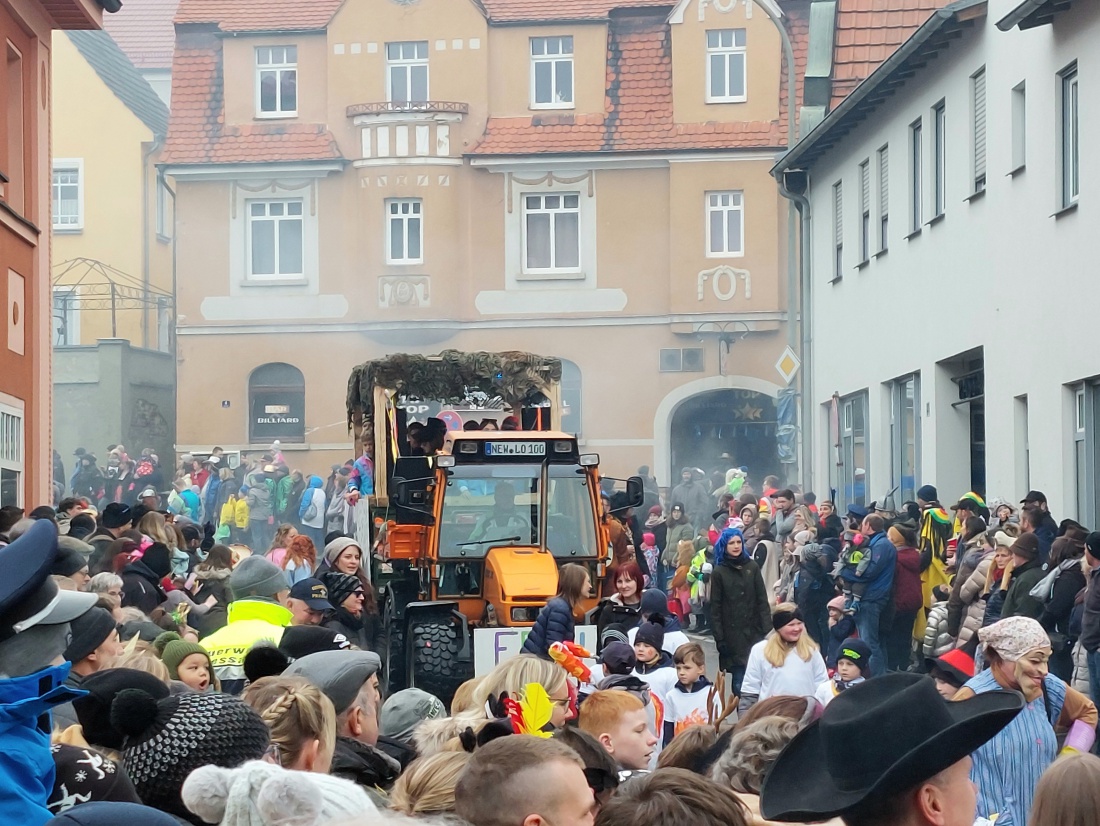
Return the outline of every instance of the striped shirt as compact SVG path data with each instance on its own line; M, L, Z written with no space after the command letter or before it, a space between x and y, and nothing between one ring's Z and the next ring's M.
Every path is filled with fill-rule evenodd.
M970 776L978 790L977 816L988 818L997 813L996 826L1026 826L1033 800L1035 787L1041 775L1057 756L1057 740L1053 725L1059 719L1066 696L1066 684L1049 673L1044 680L1046 699L1041 695L1031 702L1000 732L971 755L973 762ZM989 669L966 682L966 686L977 694L1002 689Z

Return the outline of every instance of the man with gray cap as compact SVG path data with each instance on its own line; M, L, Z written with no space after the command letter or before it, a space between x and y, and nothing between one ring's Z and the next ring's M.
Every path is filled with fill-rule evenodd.
M224 693L239 694L245 686L244 657L257 641L267 640L278 647L285 628L291 624L294 615L284 606L290 590L283 570L262 556L244 557L233 570L228 581L234 600L227 607L227 625L200 641L208 653Z
M399 691L391 695L383 704L380 720L381 734L406 746L411 746L414 731L423 721L448 717L446 708L439 698L421 689L413 687Z
M374 652L358 651L324 651L302 657L290 665L283 674L304 677L323 691L333 703L337 714L337 738L330 774L351 780L368 789L379 787L388 790L401 770L403 764L378 748L379 730L378 716L380 701L378 675L381 665L380 658Z
M84 694L63 684L70 670L62 655L69 644L70 622L88 611L97 602L95 594L60 590L49 572L57 556L57 530L49 520L37 520L19 539L0 549L0 715L5 721L0 733L0 823L40 826L53 816L45 806L54 786L55 768L50 749L50 710Z

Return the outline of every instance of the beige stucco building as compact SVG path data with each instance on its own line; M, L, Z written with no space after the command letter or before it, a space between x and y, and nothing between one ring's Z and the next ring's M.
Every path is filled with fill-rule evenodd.
M758 5L742 0L683 0L675 7L650 0L328 0L299 4L183 0L177 13L171 123L161 168L177 182L179 450L263 449L278 437L294 466L315 472L351 455L343 404L350 367L389 352L459 350L528 350L565 359L566 425L619 476L647 463L665 485L682 464L712 466L724 451L756 477L783 469L776 454L776 396L785 385L775 366L787 344L787 207L768 172L787 142L785 73L778 31ZM803 75L809 2L783 2L782 16Z

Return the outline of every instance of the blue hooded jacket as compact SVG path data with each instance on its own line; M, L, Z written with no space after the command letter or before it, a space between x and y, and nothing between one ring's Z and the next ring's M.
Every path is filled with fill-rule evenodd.
M727 547L730 540L735 536L741 538L742 546L740 556L735 559L742 561L751 560L751 555L749 554L744 540L744 536L741 530L737 528L725 528L715 543L714 548L715 567L722 565L725 561L727 557Z
M86 695L86 692L63 685L72 664L64 663L27 676L0 680L0 823L24 826L41 826L54 816L45 806L53 790L55 775L54 759L50 747L50 709Z
M303 493L299 508L299 518L303 519L308 508L313 501L313 491L319 489L323 488L323 480L318 476L314 475L310 477L307 489Z
M204 504L204 508L206 520L217 523L219 512L219 495L222 482L219 476L215 473L210 476L207 484Z

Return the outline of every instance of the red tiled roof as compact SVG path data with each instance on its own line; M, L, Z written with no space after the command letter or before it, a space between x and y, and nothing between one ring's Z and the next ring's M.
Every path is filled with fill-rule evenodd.
M138 69L171 69L175 34L172 21L181 0L127 0L120 12L104 16L104 27L110 34Z
M624 7L636 8L653 6L670 7L675 4L675 0L479 0L490 22L546 21L575 20L606 20L613 9Z
M529 117L489 118L483 137L470 154L479 155L507 155L552 153L572 153L781 147L786 145L785 97L786 81L781 82L783 96L782 117L774 121L681 123L674 122L670 28L663 15L615 18L609 26L606 111L597 115L542 114ZM802 8L789 15L792 43L795 47L797 76L804 77L809 25Z
M223 31L319 30L326 27L345 0L181 0L175 19L176 24L215 24Z
M836 28L833 60L832 107L834 107L868 76L927 20L933 12L946 5L951 0L839 0L836 15Z
M172 108L169 129L162 161L167 164L251 163L340 159L341 155L333 135L321 124L299 123L266 123L228 126L224 123L221 42L213 33L181 33L178 38L172 77Z

